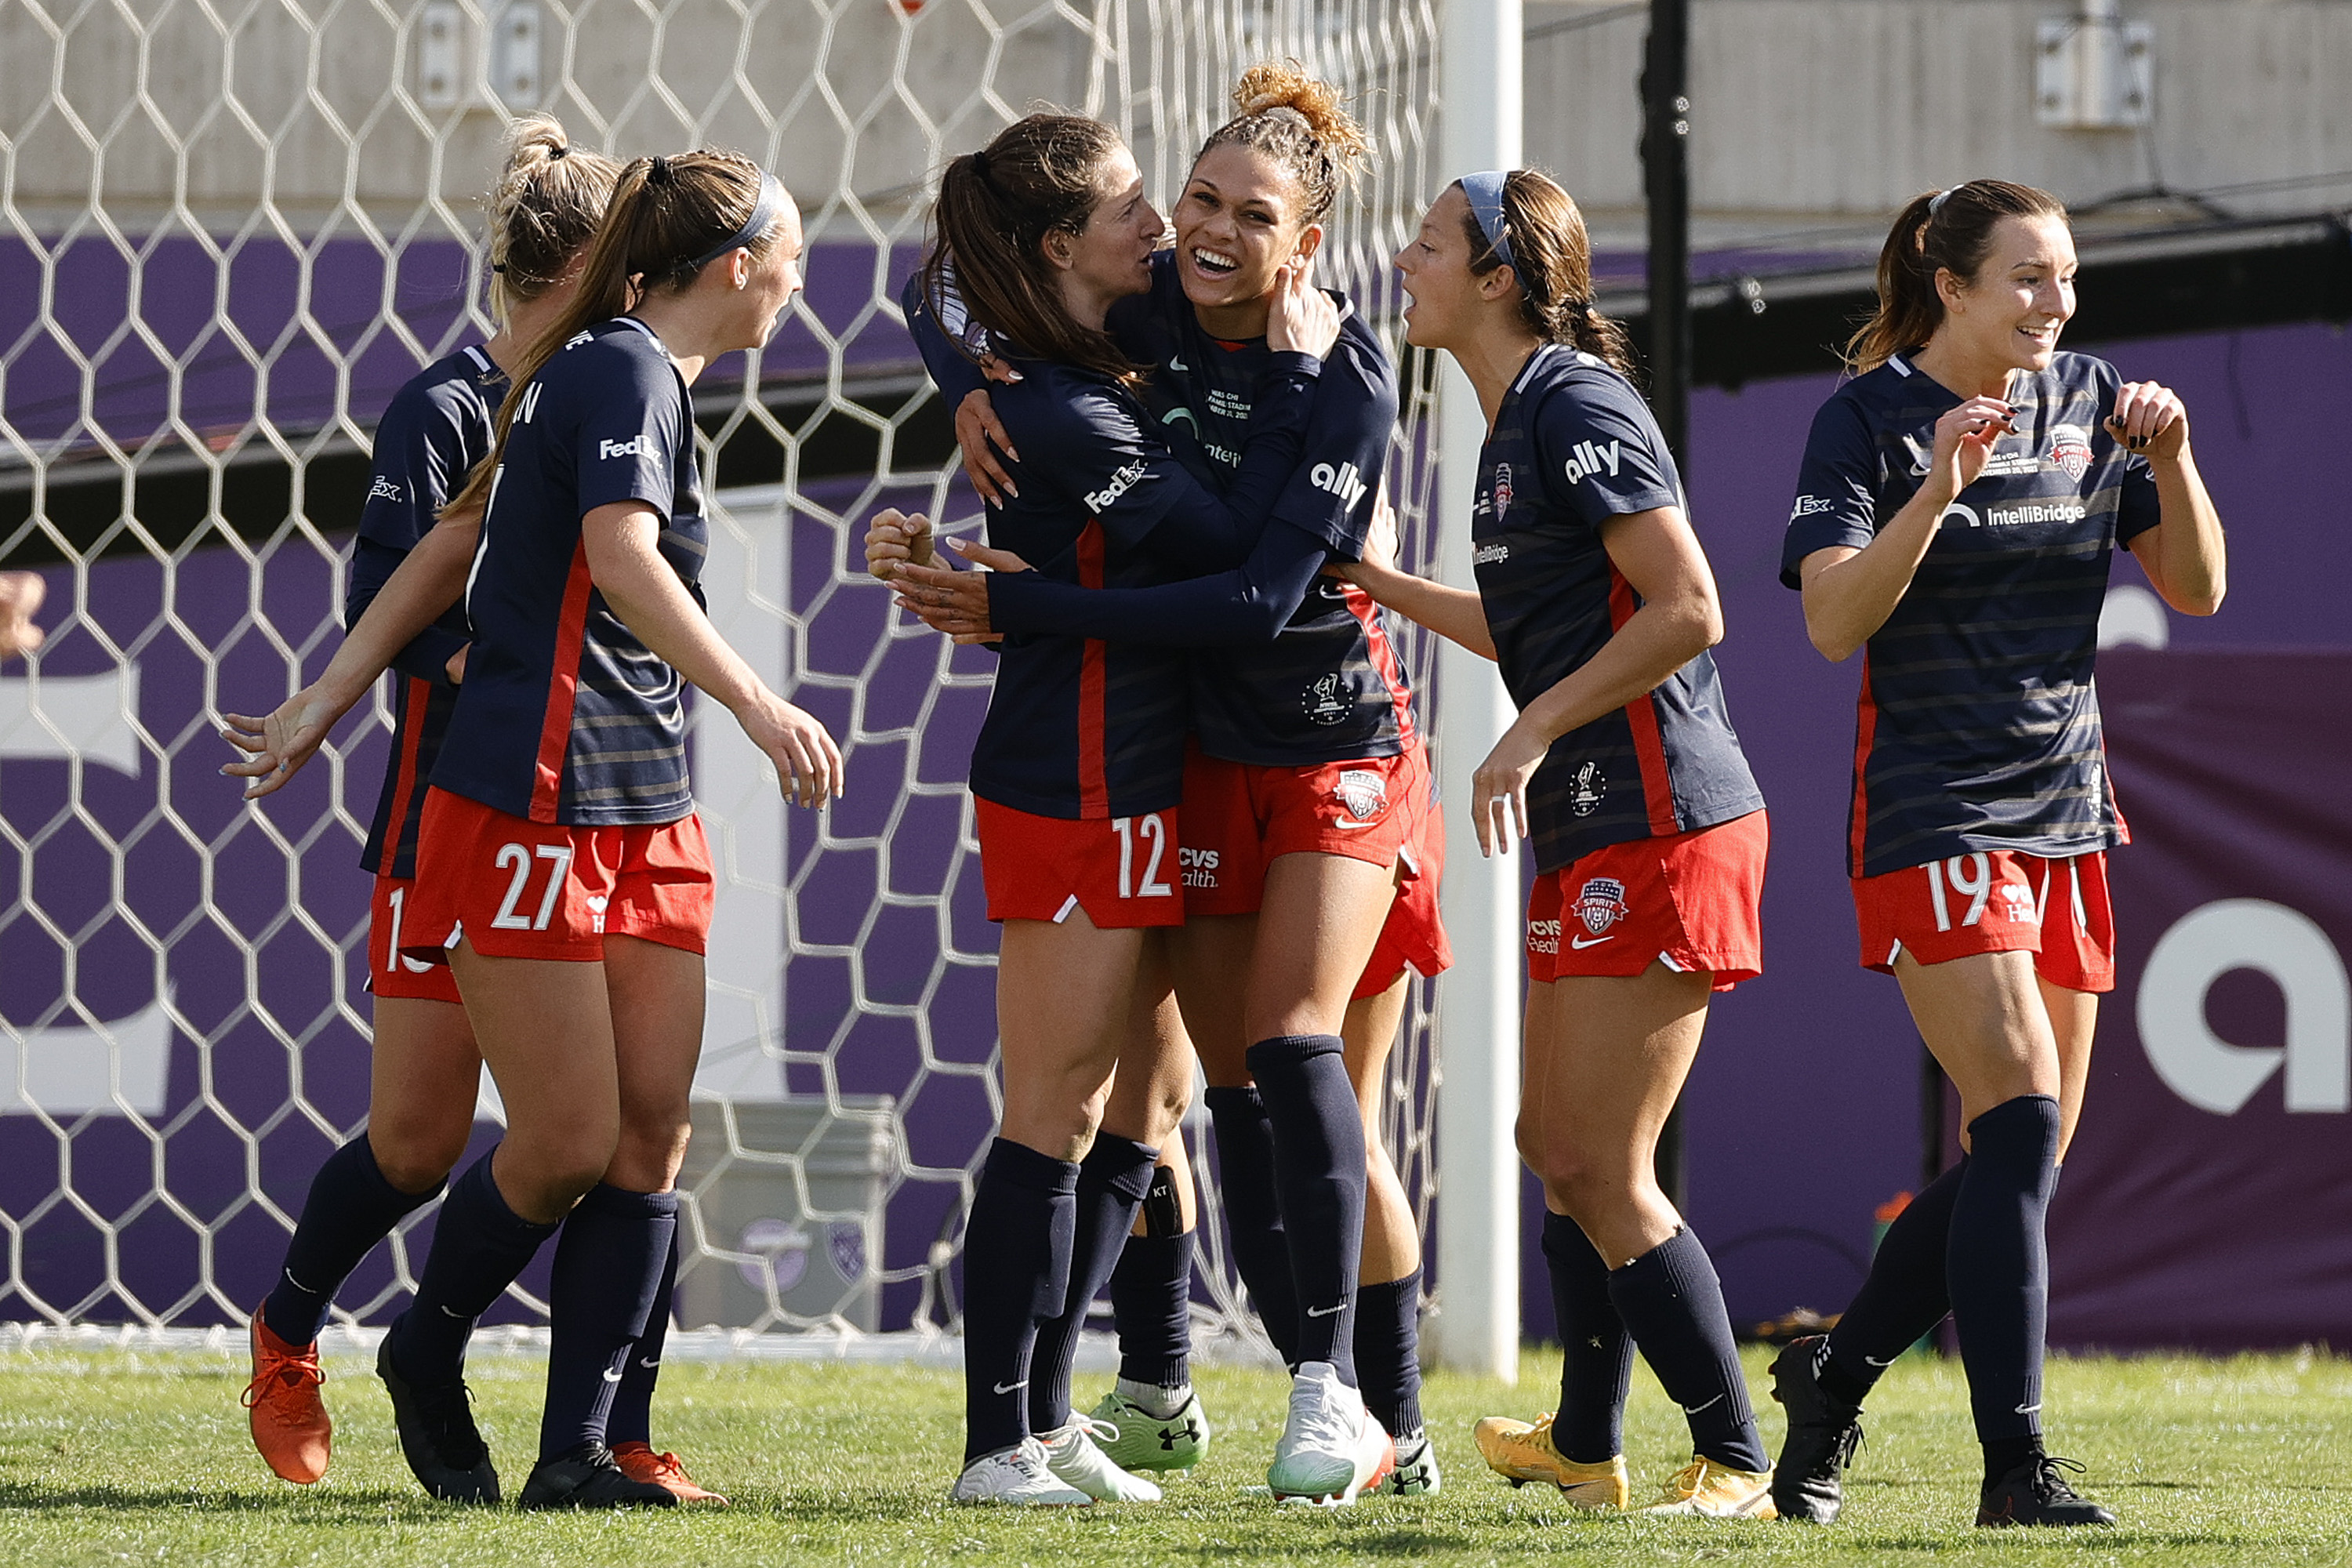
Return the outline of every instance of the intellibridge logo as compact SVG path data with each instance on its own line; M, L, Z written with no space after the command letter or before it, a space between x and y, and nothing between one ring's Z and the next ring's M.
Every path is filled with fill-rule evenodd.
M2048 502L2030 502L2012 507L1989 507L1980 513L1975 509L1955 501L1939 520L1943 527L1962 524L1969 528L2018 526L2079 521L2087 515L2087 507L2077 500Z

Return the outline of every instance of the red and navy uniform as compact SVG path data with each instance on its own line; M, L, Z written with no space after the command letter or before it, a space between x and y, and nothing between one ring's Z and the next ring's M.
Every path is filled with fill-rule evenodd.
M507 381L483 348L472 345L430 365L401 388L378 421L369 494L364 503L351 563L344 611L346 627L356 625L393 572L436 521L438 511L492 446L496 408ZM361 865L377 878L371 902L369 986L377 994L457 1002L457 994L446 969L397 958L400 930L410 899L425 787L457 696L446 663L469 639L462 611L455 605L394 656L394 729L389 765L363 850Z
M696 599L709 537L694 451L692 407L685 379L649 328L627 316L593 326L560 351L524 393L490 496L465 603L477 640L432 784L514 816L570 826L671 823L691 815L681 680L676 670L646 647L609 607L590 579L582 524L586 514L605 504L639 500L663 517L658 551Z
M1603 548L1602 527L1612 517L1683 505L1678 472L1654 418L1632 384L1602 361L1563 345L1538 348L1507 393L1482 451L1472 521L1475 576L1505 683L1522 710L1591 658L1639 608L1639 599ZM1556 739L1528 788L1529 829L1538 873L1556 872L1610 845L1692 832L1759 811L1764 804L1729 721L1714 661L1702 651L1654 690Z
M1849 829L1850 874L1867 878L1973 852L2013 851L2053 859L2101 851L2127 838L2107 777L2093 669L2112 550L2160 521L2150 468L2104 429L2122 379L2111 365L2083 354L2059 353L2045 372L2015 374L2009 395L2018 433L2000 437L1981 476L1954 500L1902 599L1865 647ZM1783 549L1783 582L1799 588L1801 562L1824 547L1862 547L1912 499L1929 468L1937 419L1963 400L1899 356L1842 386L1815 416Z

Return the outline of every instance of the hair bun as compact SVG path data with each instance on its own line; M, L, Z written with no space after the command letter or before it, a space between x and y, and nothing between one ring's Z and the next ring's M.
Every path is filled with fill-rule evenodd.
M1246 69L1234 90L1233 100L1242 116L1277 117L1299 121L1337 163L1349 164L1370 152L1370 143L1360 128L1342 107L1338 89L1310 75L1299 61L1290 59L1262 62Z

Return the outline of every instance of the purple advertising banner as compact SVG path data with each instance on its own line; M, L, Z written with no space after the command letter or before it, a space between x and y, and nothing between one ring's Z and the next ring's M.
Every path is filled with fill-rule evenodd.
M2352 1110L2352 1004L2345 957L2352 943L2352 652L2113 650L2102 657L2100 679L2112 772L2135 841L2109 859L2119 939L2119 987L2103 1006L2084 1116L2050 1216L2052 1342L2078 1347L2268 1348L2346 1339L2352 1327L2352 1158L2347 1158L2347 1117Z

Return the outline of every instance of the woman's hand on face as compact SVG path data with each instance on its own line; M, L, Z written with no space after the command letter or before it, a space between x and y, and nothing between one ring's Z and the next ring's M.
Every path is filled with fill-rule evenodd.
M995 414L987 390L977 388L966 395L955 411L954 428L965 475L984 506L1001 507L1005 497L1017 497L1017 488L996 455L1000 449L1006 458L1019 460L1010 437ZM990 365L1003 363L991 359Z
M785 797L804 807L820 806L843 796L845 767L840 751L825 728L809 713L768 692L737 714L745 733L778 767L780 786Z
M1527 787L1550 748L1548 742L1526 731L1521 723L1513 724L1473 774L1471 808L1481 855L1490 857L1507 850L1514 836L1522 839L1528 836Z
M1296 352L1310 354L1319 360L1328 358L1339 336L1339 313L1329 296L1311 284L1312 257L1297 257L1278 269L1268 319L1267 347L1276 352Z
M2126 383L2119 388L2115 411L2105 422L2106 428L2120 442L2153 460L2177 460L2189 447L2189 421L2183 402L2172 389L2153 382Z
M1931 470L1949 487L1949 497L1955 497L1979 478L2000 437L2014 432L2014 410L2005 401L1987 396L1968 398L1937 421Z
M932 559L933 526L924 514L906 515L895 509L886 509L874 517L863 540L868 574L881 581L889 582L905 563L929 564Z

